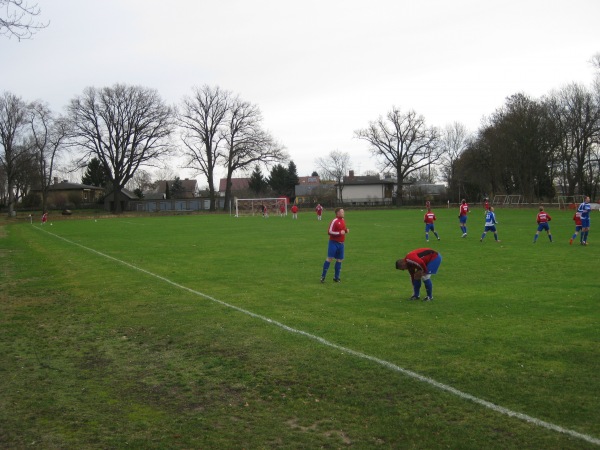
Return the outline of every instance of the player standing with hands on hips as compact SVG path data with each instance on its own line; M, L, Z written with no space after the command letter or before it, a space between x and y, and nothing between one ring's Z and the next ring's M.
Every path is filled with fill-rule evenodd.
M536 233L534 237L533 243L536 243L539 236L539 234L542 230L546 230L550 242L552 242L552 235L551 235L549 223L552 219L549 214L544 211L544 206L539 206L539 212L536 219L538 226Z
M410 252L402 259L396 260L396 269L401 270L408 270L411 277L411 281L413 286L413 296L408 300L419 300L420 296L420 290L422 281L425 285L427 296L423 301L433 301L432 291L433 287L431 279L431 275L436 274L442 261L441 255L437 252L429 248L420 248Z
M463 238L467 236L467 228L466 224L467 220L467 215L469 211L469 207L465 199L462 199L461 204L459 208L459 225L461 230L463 234L462 235Z
M328 229L329 238L328 251L328 255L323 267L321 279L321 283L325 282L326 275L331 263L335 259L336 261L334 267L335 271L333 281L338 283L341 282L340 275L342 263L344 256L344 247L345 235L350 231L346 226L344 218L345 213L343 208L339 207L335 209L335 217L331 222Z

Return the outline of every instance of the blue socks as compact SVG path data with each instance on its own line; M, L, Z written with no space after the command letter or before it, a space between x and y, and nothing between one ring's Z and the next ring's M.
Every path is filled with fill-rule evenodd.
M413 294L415 297L419 297L420 293L421 284L421 280L415 280L417 279L413 280Z
M431 298L433 297L432 294L432 287L433 287L431 279L428 279L424 281L424 284L427 292L427 296Z
M330 262L326 260L323 266L322 277L323 278L325 278L328 270L330 266Z
M341 265L342 265L341 262L337 261L336 262L334 266L335 271L334 278L336 279L340 279Z

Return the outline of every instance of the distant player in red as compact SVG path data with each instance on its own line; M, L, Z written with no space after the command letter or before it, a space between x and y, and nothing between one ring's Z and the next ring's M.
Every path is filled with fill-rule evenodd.
M537 219L538 226L536 234L535 234L533 243L537 243L536 242L539 236L540 231L545 230L547 233L550 242L552 242L552 236L550 230L549 223L552 219L549 214L545 213L543 205L539 207L539 212L537 215Z
M298 209L297 205L293 205L291 209L293 219L297 219L298 218L297 213L298 213Z
M42 225L46 224L48 216L47 212L44 212L42 216L42 217L41 221Z
M427 200L425 204L426 209L429 209L431 206L431 204L429 200Z
M575 221L575 231L571 238L569 242L571 246L574 240L575 240L577 236L582 230L581 214L578 210L574 215L573 218L574 223ZM580 244L581 242L581 234L580 236Z
M322 220L322 216L323 208L321 204L320 203L316 206L315 210L317 215L317 220L320 221Z
M434 226L434 222L436 218L435 214L431 211L431 208L428 208L428 209L424 216L425 229L425 233L426 241L429 242L429 233L431 230L439 242L440 238L437 232L435 231Z
M334 277L333 281L337 283L341 282L340 275L342 262L344 258L344 247L345 235L350 231L346 226L344 218L345 214L344 209L339 207L335 209L335 217L331 222L328 229L329 238L328 251L328 255L323 267L321 279L321 283L325 282L326 275L331 263L334 259L336 260Z
M427 296L424 301L433 301L431 275L436 274L442 261L441 255L437 252L428 248L420 248L410 252L402 259L396 260L396 269L401 270L408 270L411 277L411 281L413 286L413 296L408 300L419 300L421 284L422 281L426 286Z
M280 205L280 215L282 218L285 214L285 205L286 204L282 203Z
M462 199L461 204L459 208L459 225L461 230L463 234L462 235L463 238L467 236L467 228L466 224L467 220L467 215L469 211L469 207L465 199Z
M262 207L262 213L264 218L268 218L269 216L268 210L267 206L263 204Z
M490 208L489 198L488 200L488 198L485 198L484 203L484 207L487 212Z

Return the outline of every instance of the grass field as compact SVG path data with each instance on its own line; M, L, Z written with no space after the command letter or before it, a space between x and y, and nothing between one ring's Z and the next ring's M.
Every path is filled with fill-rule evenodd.
M51 220L52 226L6 223L0 227L0 448L346 448L575 449L600 447L600 310L598 273L600 234L596 235L594 212L588 247L567 244L573 230L572 212L549 209L554 244L543 234L534 246L536 209L496 209L500 244L489 234L482 244L483 210L475 209L468 220L469 236L462 240L455 209L435 209L441 241L425 244L421 209L358 211L346 208L348 234L341 284L332 283L333 266L324 285L319 280L327 246L327 226L334 213L328 210L320 223L312 212L300 212L299 219L208 215ZM394 262L411 249L429 245L444 255L440 271L434 278L434 302L406 302L412 292L408 274L394 269Z

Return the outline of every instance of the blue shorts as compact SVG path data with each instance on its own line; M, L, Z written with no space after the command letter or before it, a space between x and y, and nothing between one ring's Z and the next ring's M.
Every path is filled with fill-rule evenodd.
M459 220L461 224L465 224L467 221L467 216L465 215L461 215L460 217L459 215Z
M538 228L537 231L539 232L543 230L549 231L550 229L549 224L547 222L543 222L543 223L538 224Z
M488 231L496 232L497 230L496 231L496 226L494 225L490 226L485 226L484 228L484 232L490 232Z
M575 231L578 232L580 232L582 230L582 226L580 225L576 225L575 227Z
M436 274L442 261L442 257L439 253L438 256L427 264L427 274Z
M328 258L331 258L339 260L343 260L344 258L344 244L333 240L329 240L328 249Z
M426 224L425 227L425 232L432 231L434 231L434 224Z
M590 225L591 221L589 217L587 218L582 218L581 220L582 228L590 228Z

